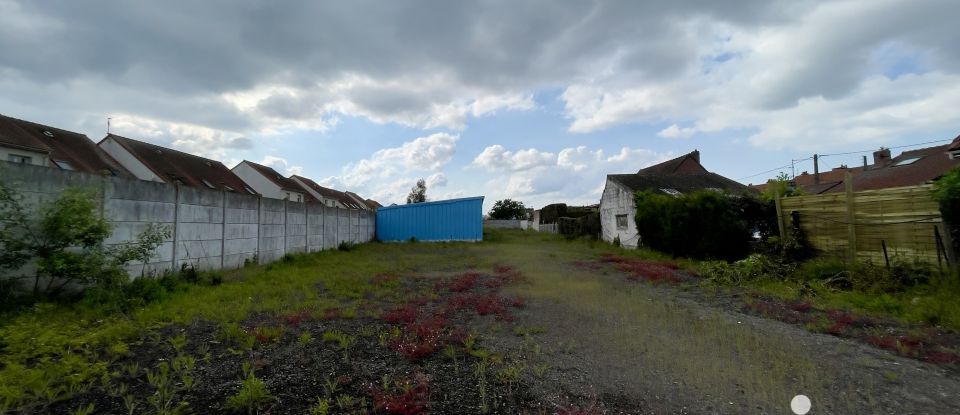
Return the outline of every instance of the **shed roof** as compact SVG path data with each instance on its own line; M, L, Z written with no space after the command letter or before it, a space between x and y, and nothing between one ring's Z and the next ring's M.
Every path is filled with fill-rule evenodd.
M112 139L124 148L163 180L168 183L175 183L179 182L185 185L200 188L221 189L239 193L253 193L252 189L240 178L219 161L213 160L183 152L109 133L104 139Z
M747 186L717 174L707 172L705 173L668 174L653 173L633 174L612 174L607 176L608 179L633 191L651 190L667 191L663 189L671 189L683 193L687 193L699 190L714 189L734 192L748 190Z
M377 210L388 210L409 208L413 208L425 206L429 206L446 204L450 204L468 201L477 200L483 201L484 196L476 196L474 197L468 197L462 198L433 201L423 202L408 204L385 206Z
M59 168L65 170L72 170L95 174L108 173L112 175L123 177L133 177L132 175L84 134L74 132L7 116L0 114L0 145L48 154L51 160L51 167Z

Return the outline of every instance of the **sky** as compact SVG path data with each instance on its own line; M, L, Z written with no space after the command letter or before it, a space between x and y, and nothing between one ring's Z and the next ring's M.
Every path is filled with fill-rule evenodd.
M350 190L385 204L401 203L418 178L426 179L428 200L484 195L486 210L498 199L510 198L538 208L550 203L598 204L606 174L627 173L698 149L705 168L744 183L761 183L781 172L812 171L812 154L853 153L821 157L820 170L863 163L862 157L882 146L900 150L948 142L960 132L960 34L955 26L960 4L956 0L716 1L350 1L346 2L217 0L194 1L0 0L0 113L82 133L99 142L111 118L111 132L220 160L230 167L245 159L270 165L282 173L303 175L340 190Z

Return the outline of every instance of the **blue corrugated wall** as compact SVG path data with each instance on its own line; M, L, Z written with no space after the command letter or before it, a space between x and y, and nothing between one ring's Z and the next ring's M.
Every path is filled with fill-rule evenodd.
M483 196L475 197L383 207L376 211L376 236L379 241L407 241L412 237L419 241L482 241L482 210Z

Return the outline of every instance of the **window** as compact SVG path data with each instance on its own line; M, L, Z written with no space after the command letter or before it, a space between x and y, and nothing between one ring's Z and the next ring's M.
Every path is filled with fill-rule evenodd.
M297 195L297 202L302 202L302 195L298 194Z
M202 179L202 183L211 189L216 189L216 188L212 183L205 179Z
M628 215L623 214L625 215L616 215L616 225L618 230L626 230L628 227Z
M234 192L234 189L231 187L227 185L224 185L224 189L231 192Z
M13 154L9 154L7 160L10 162L25 164L32 164L32 157Z
M681 194L682 193L677 190L672 188L661 188L660 190L665 193L672 196L680 196Z
M921 157L913 157L905 159L899 161L894 164L894 166L900 166L912 164L919 160L920 160Z
M68 162L64 160L54 160L54 163L59 167L64 170L75 170L72 165Z
M247 186L244 187L244 188L248 193L252 195L256 195L256 192L254 190Z

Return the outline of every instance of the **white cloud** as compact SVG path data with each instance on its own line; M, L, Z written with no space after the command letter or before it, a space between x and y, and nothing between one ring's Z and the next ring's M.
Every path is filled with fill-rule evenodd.
M485 168L491 171L503 170L516 171L521 171L543 166L555 164L557 159L556 154L548 152L541 152L535 149L531 149L512 151L507 151L502 145L493 145L485 148L473 161L472 165Z
M459 136L445 133L435 133L430 135L416 138L399 146L378 150L370 157L347 165L340 174L320 180L320 184L342 190L351 190L385 203L401 201L419 178L424 178L427 183L428 189L447 186L448 181L447 176L442 172L442 168L449 163L456 152L456 146Z
M228 151L249 149L253 147L253 142L246 137L192 124L164 122L127 114L118 114L111 117L111 132L119 135L169 146L182 151L214 159L221 159Z
M285 158L270 155L266 155L259 163L260 164L271 167L281 172L287 176L292 175L301 175L303 171L303 166L291 166Z
M479 165L494 173L494 177L485 183L484 190L488 204L500 199L509 198L522 201L529 206L537 207L556 202L591 204L598 202L606 174L634 172L639 169L670 158L671 154L663 154L647 149L621 148L619 152L608 156L602 149L591 150L586 145L561 149L557 154L534 149L512 152L497 144L486 148L475 158L474 165ZM539 163L533 164L518 160L517 154L522 153L540 155Z
M688 127L680 127L676 124L673 124L668 127L658 132L657 135L661 137L670 138L688 138L694 135L698 131L694 128Z

